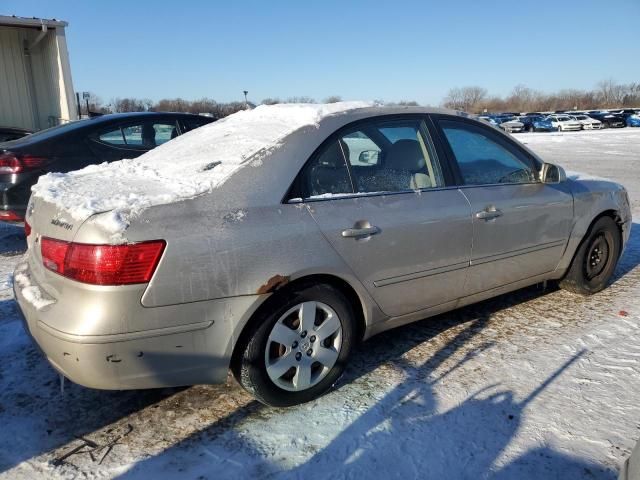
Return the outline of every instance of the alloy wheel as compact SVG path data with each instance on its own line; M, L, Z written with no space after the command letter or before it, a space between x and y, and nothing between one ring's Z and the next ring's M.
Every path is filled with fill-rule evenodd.
M316 385L329 373L336 363L342 346L342 325L336 312L327 304L315 301L307 301L294 306L281 315L274 325L268 338L265 351L266 372L273 383L286 391L300 391L308 389Z

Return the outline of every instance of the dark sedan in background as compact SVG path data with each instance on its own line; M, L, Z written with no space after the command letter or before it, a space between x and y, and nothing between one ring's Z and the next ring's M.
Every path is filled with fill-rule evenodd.
M625 120L623 116L611 112L593 111L588 112L588 116L601 122L605 128L621 128L626 126Z
M11 141L0 143L0 221L23 221L32 185L36 183L39 176L49 172L66 172L79 169L91 164L114 161L126 158L134 158L179 135L213 121L210 117L179 113L138 112L106 115L62 125L48 129Z

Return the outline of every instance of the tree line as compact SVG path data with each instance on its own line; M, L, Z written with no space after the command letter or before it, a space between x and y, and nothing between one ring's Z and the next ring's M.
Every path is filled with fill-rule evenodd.
M510 94L503 96L490 95L485 88L474 86L450 89L442 103L444 107L473 113L494 112L526 112L568 110L591 110L627 107L640 107L640 83L620 84L610 79L599 82L594 90L564 89L554 93L546 93L535 90L523 85L517 85Z
M575 109L586 110L627 107L640 107L640 83L620 84L610 79L599 82L594 90L565 89L554 93L546 93L535 90L523 85L517 85L510 94L503 96L490 95L487 89L477 86L451 88L441 103L444 107L473 113L494 112L522 112L568 110ZM187 100L182 98L164 99L155 102L149 99L142 99L130 97L116 98L105 104L99 96L91 93L88 103L89 112L103 114L142 111L164 111L209 114L216 118L222 118L238 111L255 107L256 103L243 101L227 102L219 102L210 98ZM304 96L284 98L265 98L259 103L267 105L282 103L316 103L315 98ZM376 99L376 103L399 106L419 106L418 102L410 100L391 102ZM341 96L333 95L322 100L323 104L342 101ZM83 114L87 115L87 104L83 101L81 106Z

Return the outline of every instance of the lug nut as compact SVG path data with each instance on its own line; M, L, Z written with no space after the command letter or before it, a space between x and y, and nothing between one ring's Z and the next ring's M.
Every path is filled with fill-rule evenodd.
M299 361L301 360L302 354L299 352L297 352L295 356L296 360Z
M294 341L291 348L293 349L297 348L298 344L298 342L296 341Z
M310 338L310 342L313 342L311 343L315 342L316 338L316 336L311 336Z
M301 332L300 336L302 337L300 338L305 338L307 334L307 331L302 331L304 332Z
M307 356L311 356L313 352L313 350L312 349L308 349L306 353L307 353Z

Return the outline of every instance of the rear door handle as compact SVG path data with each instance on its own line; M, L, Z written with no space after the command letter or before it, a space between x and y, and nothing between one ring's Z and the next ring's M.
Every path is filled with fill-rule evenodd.
M503 214L501 210L497 209L488 209L477 212L476 211L475 217L479 219L489 220L494 219L499 217Z
M380 229L376 226L367 226L369 227L353 228L349 228L342 231L342 237L348 238L355 237L360 237L374 235L380 232Z

